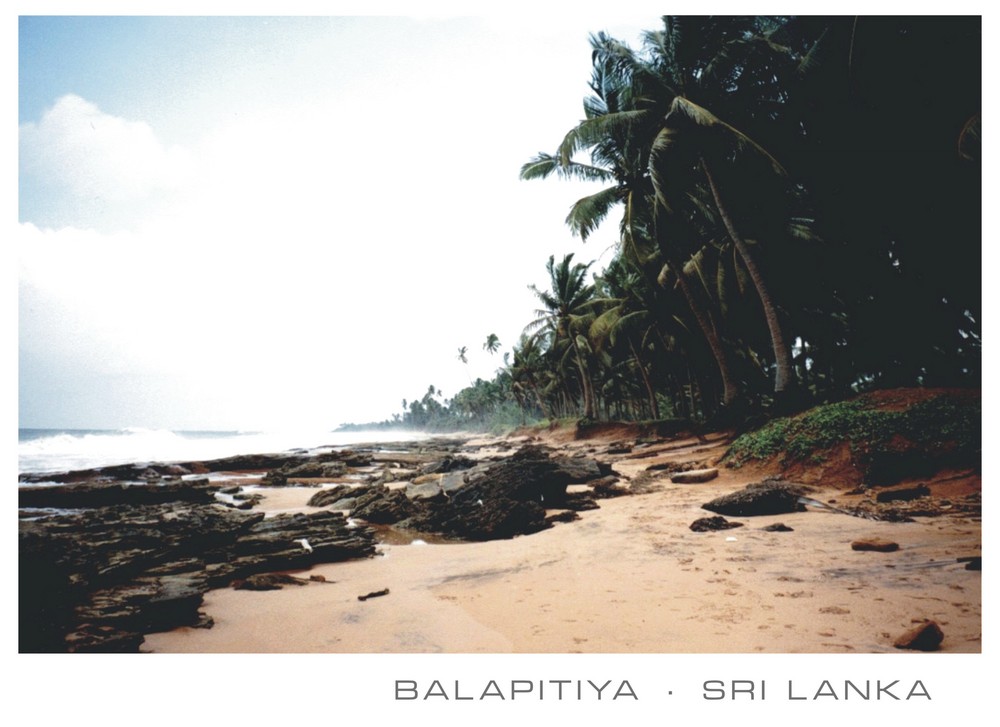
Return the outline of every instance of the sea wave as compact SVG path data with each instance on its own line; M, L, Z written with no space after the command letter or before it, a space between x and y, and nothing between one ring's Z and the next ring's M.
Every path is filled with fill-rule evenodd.
M420 439L426 435L415 432L387 431L355 432L306 431L238 432L183 431L130 427L116 430L21 430L18 449L19 472L46 473L83 469L128 463L208 460L241 454L282 452L303 449L350 446L362 443Z

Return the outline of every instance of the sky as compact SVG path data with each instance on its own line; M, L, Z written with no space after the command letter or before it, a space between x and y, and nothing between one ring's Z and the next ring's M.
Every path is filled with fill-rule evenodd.
M529 284L547 288L546 260L572 251L581 262L607 263L616 237L613 222L582 244L563 223L572 202L596 188L562 180L520 181L518 168L539 151L551 151L580 119L590 73L589 33L603 30L636 45L640 30L658 26L656 13L527 19L523 14L480 16L203 17L37 16L21 10L18 33L18 420L21 427L83 428L262 429L322 427L386 419L433 384L449 398L477 377L491 378L538 307ZM482 347L489 333L498 334L502 349L492 357ZM469 364L457 359L464 345Z

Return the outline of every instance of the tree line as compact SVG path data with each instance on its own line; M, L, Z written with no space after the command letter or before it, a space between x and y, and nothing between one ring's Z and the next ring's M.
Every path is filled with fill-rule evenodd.
M522 164L522 180L581 179L596 183L597 190L577 201L565 216L568 227L585 243L606 219L617 221L614 257L602 272L573 254L547 260L549 287L536 289L539 309L492 382L478 380L447 403L448 416L457 422L488 418L488 411L515 406L520 418L651 419L678 417L727 423L762 414L781 414L871 389L904 386L979 386L981 381L981 22L979 17L667 17L635 47L601 32L591 36L592 70L582 118L553 146ZM415 424L421 413L411 405L398 419ZM432 402L420 400L426 415Z

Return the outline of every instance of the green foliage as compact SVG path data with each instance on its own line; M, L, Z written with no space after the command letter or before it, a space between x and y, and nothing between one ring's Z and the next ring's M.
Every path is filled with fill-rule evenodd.
M900 437L926 450L950 449L961 454L974 454L981 445L981 404L978 398L970 399L945 394L924 400L899 411L879 407L873 397L866 397L817 407L795 417L775 419L757 430L743 435L734 441L725 458L733 468L752 460L768 460L778 456L782 464L806 460L816 463L824 459L824 451L846 442L854 454L870 456L874 453L891 451L893 438Z
M448 402L440 396L417 398L391 423L439 429L500 427L517 413L525 421L583 415L590 420L676 417L691 421L729 422L770 412L790 413L820 401L839 401L797 419L777 420L734 444L733 462L774 457L822 459L824 449L845 441L868 454L889 446L896 431L909 431L915 442L947 440L949 446L976 446L976 424L941 400L894 413L843 399L861 392L906 387L980 387L982 298L981 19L975 15L938 22L907 16L666 16L634 48L602 32L591 35L591 73L583 120L577 120L554 149L536 155L521 167L520 178L589 181L594 190L573 204L565 222L584 243L621 214L614 256L595 278L590 264L548 257L548 289L531 288L541 304L494 380L474 382ZM501 344L491 333L482 349L493 354Z

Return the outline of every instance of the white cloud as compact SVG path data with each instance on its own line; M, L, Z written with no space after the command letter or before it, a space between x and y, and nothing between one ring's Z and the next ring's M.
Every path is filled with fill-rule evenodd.
M194 166L191 154L179 147L164 147L148 124L124 119L104 113L94 104L76 95L61 96L37 123L27 123L20 126L20 151L23 168L26 173L64 188L78 199L102 199L113 202L125 202L146 198L154 194L178 188L194 174Z
M180 105L133 104L134 119L113 117L80 96L63 96L38 122L21 125L23 223L18 236L23 298L37 308L21 312L21 345L38 367L67 361L56 373L23 371L44 392L66 371L95 374L88 385L109 402L126 399L124 380L147 382L141 408L122 413L113 425L255 428L280 420L353 421L384 418L432 384L453 395L473 377L490 377L503 360L480 350L487 334L496 333L508 351L537 306L527 284L547 285L544 264L549 254L575 249L582 260L600 256L604 237L582 251L562 222L571 203L585 192L580 184L519 182L518 167L540 149L552 148L578 116L587 73L585 40L576 39L573 54L537 43L546 60L518 71L513 37L491 49L474 47L462 36L436 38L396 29L394 53L373 53L373 38L349 36L369 65L345 65L353 54L315 55L340 48L325 35L311 45L290 45L312 65L270 66L241 82L227 71L244 67L230 58L223 76L206 70L204 92L158 89ZM39 410L33 421L56 423L55 413ZM454 357L459 346L469 347L468 368ZM182 139L183 149L165 144L163 138Z

